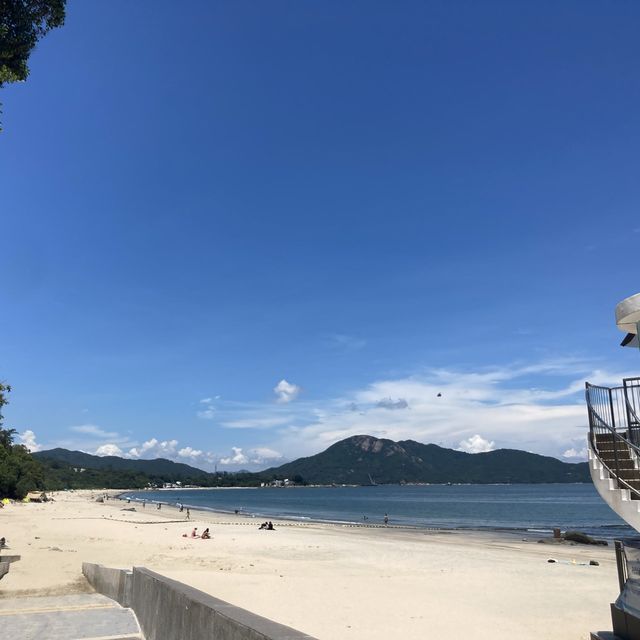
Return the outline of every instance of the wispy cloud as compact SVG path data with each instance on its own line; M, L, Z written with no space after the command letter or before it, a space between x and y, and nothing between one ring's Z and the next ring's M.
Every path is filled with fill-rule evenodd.
M331 334L328 342L331 347L347 351L352 351L361 349L366 346L366 341L363 339L355 336L344 334Z
M212 420L216 418L217 413L216 408L212 405L210 405L196 412L198 418L206 420Z
M116 432L107 431L96 425L92 424L83 424L85 425L74 426L70 427L70 430L79 433L87 435L98 438L116 438L120 435Z
M224 421L219 424L223 427L233 429L268 429L277 426L285 425L291 422L291 416L256 417L248 416L246 417L233 420Z
M576 359L555 359L531 364L496 367L474 371L451 369L431 369L412 376L379 380L339 398L320 403L303 411L297 410L289 423L282 427L274 427L272 445L290 458L318 452L341 438L363 433L397 440L412 439L473 452L504 447L523 449L559 457L572 449L581 455L583 447L574 445L585 440L587 419L583 393L585 378L597 384L613 385L629 373L608 371Z
M205 397L198 405L219 427L246 431L230 451L213 452L201 433L194 432L194 441L180 443L175 439L150 438L141 443L135 442L113 430L90 424L76 426L69 430L80 438L74 441L58 441L52 446L65 446L105 455L119 451L123 456L138 458L164 457L209 469L218 464L228 468L270 466L278 461L316 453L343 438L363 433L395 440L412 439L470 452L488 451L498 448L517 448L575 461L584 459L587 419L584 401L584 380L603 385L614 385L632 372L611 371L580 359L557 359L540 362L491 367L475 370L449 368L425 369L413 375L384 378L336 397L316 402L299 400L300 387L283 379L274 390L281 402L242 402ZM40 448L33 431L27 430L21 436L22 440Z

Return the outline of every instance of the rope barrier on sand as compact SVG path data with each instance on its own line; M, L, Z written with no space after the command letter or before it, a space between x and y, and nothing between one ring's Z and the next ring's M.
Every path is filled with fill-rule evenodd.
M432 531L440 531L436 528L431 528L397 525L346 523L313 522L305 523L283 522L276 521L277 527L308 527L316 525L326 525L347 528L384 529L407 530ZM189 524L202 521L204 520L200 518L195 518L191 520L166 520L142 521L114 518L103 516L99 517L91 516L82 516L80 517L55 517L51 520L103 520L115 522L120 522L144 525L145 524ZM213 522L213 526L245 526L256 527L256 522L225 522Z

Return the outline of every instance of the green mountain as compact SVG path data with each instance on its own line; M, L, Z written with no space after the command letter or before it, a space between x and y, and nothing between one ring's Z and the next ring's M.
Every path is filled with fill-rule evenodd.
M256 473L245 472L212 474L191 466L165 459L135 460L111 456L101 457L77 451L59 449L37 452L32 455L44 465L46 489L75 488L132 488L167 482L179 482L204 486L253 486L276 479L288 478L297 483L322 484L354 484L359 485L401 483L542 483L590 482L587 463L569 464L554 458L516 450L504 449L483 453L471 454L409 440L397 442L361 435L351 437L336 443L321 453Z
M150 460L140 460L123 458L116 456L98 456L78 451L72 451L60 448L37 452L32 455L41 461L47 460L65 464L72 467L98 470L121 471L130 471L161 479L165 482L183 482L205 477L212 475L200 469L181 463L177 463L170 460L161 458Z
M310 484L371 484L372 481L379 484L407 482L416 483L543 483L590 482L590 477L587 463L569 464L555 458L509 449L473 454L448 449L432 444L424 444L411 440L396 442L364 435L351 437L336 443L317 455L300 459L262 472L261 476L293 479L300 478Z

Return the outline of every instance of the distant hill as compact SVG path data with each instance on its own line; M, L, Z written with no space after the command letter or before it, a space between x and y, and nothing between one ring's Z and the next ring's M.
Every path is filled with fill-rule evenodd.
M397 442L360 434L338 442L319 454L304 458L261 472L262 477L299 478L310 484L370 484L372 479L377 484L398 483L556 483L591 482L587 463L565 463L553 457L543 456L518 450L502 449L484 453L471 454L444 448L433 444L424 444L411 440Z
M502 449L485 453L471 454L409 440L397 442L365 435L360 435L341 440L320 453L256 473L245 472L212 474L191 466L161 458L152 460L135 460L112 456L99 456L59 448L32 454L44 465L46 488L92 488L96 487L129 488L172 482L205 486L255 486L271 480L288 478L297 483L318 484L353 484L358 485L403 483L565 483L590 481L587 463L569 464L555 458L509 449ZM73 469L82 468L87 472L78 472Z
M32 453L34 457L41 461L47 460L54 461L73 467L89 469L117 471L130 471L161 479L165 482L189 481L198 478L202 478L212 475L200 469L181 463L177 463L170 460L161 458L150 460L140 460L123 458L116 456L98 456L78 451L72 451L61 448L56 448L49 450Z

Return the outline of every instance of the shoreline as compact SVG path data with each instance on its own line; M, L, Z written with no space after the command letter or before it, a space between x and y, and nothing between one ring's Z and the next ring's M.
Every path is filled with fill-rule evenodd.
M165 508L179 510L176 505L181 504L193 513L200 512L204 518L207 514L238 517L253 521L264 519L276 519L282 523L290 523L294 525L314 524L369 529L385 528L390 529L424 531L488 533L522 536L538 539L550 536L555 528L560 528L563 534L569 531L583 531L580 527L571 528L536 525L518 527L500 526L453 526L404 523L395 523L391 520L386 526L383 521L335 519L326 519L303 515L252 512L242 509L224 509L184 503L165 501L150 498L145 500L141 495L145 490L120 490L114 497L118 500L126 502L129 498L125 497L128 493L134 493L138 496L130 498L132 505L137 506L144 502L154 505L160 504ZM628 538L629 525L608 525L583 527L590 531L589 535L603 539L610 543L617 538ZM235 489L234 487L196 489L198 488L182 489L182 491L223 490ZM180 491L179 488L148 490L154 493L161 491ZM257 489L253 487L238 487L238 489ZM621 535L615 536L616 529L620 531Z
M324 640L385 640L389 637L420 638L428 628L430 635L461 636L477 640L531 640L582 639L592 630L610 627L608 604L618 595L613 547L536 544L535 537L503 531L434 530L273 520L275 531L259 531L256 518L191 509L191 521L179 517L176 507L126 511L126 501L113 499L120 491L81 491L53 494L54 502L9 505L0 511L0 534L7 537L11 553L23 556L0 583L0 598L33 595L76 593L89 589L81 574L82 561L122 568L144 566L224 600ZM212 540L186 537L194 527L211 529ZM111 497L104 504L95 500L106 493ZM588 566L589 560L596 560L600 566Z

